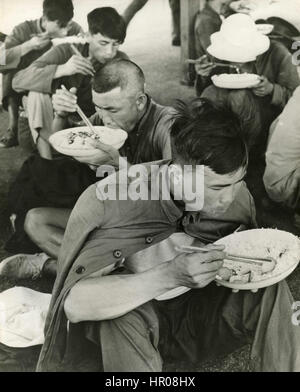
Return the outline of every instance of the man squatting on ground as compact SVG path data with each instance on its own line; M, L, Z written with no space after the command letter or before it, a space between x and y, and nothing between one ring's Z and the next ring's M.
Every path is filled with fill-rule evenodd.
M11 34L6 37L5 42L5 65L0 65L0 72L3 73L2 96L2 104L9 114L9 129L0 140L0 147L11 147L18 144L18 123L19 107L22 103L23 93L18 94L12 87L12 81L17 72L26 68L51 48L52 44L51 39L77 35L84 32L79 25L72 20L74 13L72 0L44 0L43 5L43 16L36 20L25 21L14 28Z
M59 45L50 50L25 69L17 73L13 80L13 89L18 92L28 92L27 110L29 123L34 140L38 140L38 147L40 154L43 158L52 159L52 154L48 139L52 132L52 125L54 117L51 99L51 94L63 84L68 88L74 87L78 89L79 104L87 116L91 116L95 111L92 104L91 87L91 81L93 74L106 63L114 58L127 58L126 54L118 50L120 45L124 42L126 35L126 26L124 21L114 8L109 7L95 8L87 15L89 30L86 44L76 45L79 53L75 55L70 44Z
M247 291L234 294L229 290L210 284L215 278L225 256L222 248L204 253L180 254L167 258L157 258L157 252L162 243L173 239L173 245L181 243L175 239L181 229L178 224L185 210L198 211L197 197L186 190L192 187L184 187L182 197L176 197L180 180L191 186L197 177L196 165L204 165L204 211L211 214L226 210L239 190L246 171L247 151L239 123L230 111L216 109L209 101L195 107L183 106L172 127L172 160L145 164L146 173L138 178L128 177L123 181L121 171L89 187L80 198L69 219L58 262L58 272L46 324L45 342L39 357L38 371L57 371L69 366L78 371L96 370L113 371L161 371L164 360L188 360L194 363L233 351L247 343L252 343L251 357L256 371L300 371L300 329L291 323L292 296L285 281L262 290L255 294ZM138 186L149 191L156 189L159 199L135 200L130 198L130 186L136 190ZM189 292L167 301L154 300L159 296L181 285L190 288ZM107 185L116 186L116 199L105 198ZM167 187L170 198L163 197L161 184ZM183 171L184 165L190 165L188 170Z
M113 128L121 128L128 132L128 139L120 152L121 156L126 157L129 164L134 164L155 161L163 159L172 159L171 148L170 131L177 113L173 108L157 105L145 92L145 78L142 70L135 64L128 60L115 60L107 64L96 73L93 82L93 101L98 113L90 119L94 125L104 125ZM25 221L25 231L34 243L46 253L31 255L18 254L7 259L1 263L1 274L18 278L35 278L44 274L55 275L58 256L71 209L53 208L37 208L29 211ZM205 243L210 243L239 229L256 227L254 202L244 182L227 210L218 216L206 214L205 211L199 211L197 215L186 214L182 222L185 232L198 237ZM53 124L55 132L65 128L67 121L67 115L74 112L77 100L74 90L69 91L59 90L53 95L53 104L57 114ZM115 167L119 165L119 152L100 143L98 153L91 157L77 157L77 159L96 167L106 163ZM199 99L190 104L197 110ZM104 148L107 152L106 157L103 153Z

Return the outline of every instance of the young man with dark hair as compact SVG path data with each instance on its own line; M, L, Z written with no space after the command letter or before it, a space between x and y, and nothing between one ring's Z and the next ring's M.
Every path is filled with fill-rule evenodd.
M109 61L115 58L128 58L125 54L118 50L120 45L124 42L126 35L126 25L122 18L113 7L104 7L95 9L88 14L89 31L87 37L87 43L77 45L75 54L71 45L67 44L60 45L47 52L30 66L16 75L13 81L13 88L19 92L29 91L27 106L30 127L35 141L37 141L40 154L43 158L51 159L52 155L48 140L51 133L53 118L53 110L50 95L63 84L68 88L74 87L78 88L79 104L88 116L92 115L95 111L92 100L91 87L91 80L94 73Z
M223 263L225 255L223 246L200 253L185 254L175 250L175 246L188 242L188 238L177 233L185 209L192 213L199 208L196 195L188 191L200 179L204 193L203 211L225 210L230 204L242 183L245 172L246 147L241 135L240 124L230 114L214 108L209 102L203 102L194 112L186 108L179 113L172 130L173 160L156 162L132 167L142 175L135 177L121 171L93 185L81 196L70 217L59 258L58 271L45 330L45 341L39 358L38 371L99 371L114 372L161 371L164 360L188 360L194 363L231 352L252 341L252 358L256 371L297 371L300 367L298 351L300 340L300 330L290 322L292 300L287 284L283 282L254 294L250 292L233 293L229 290L211 285ZM137 187L148 191L148 198L138 199L130 196ZM107 185L116 187L116 199L106 198ZM278 330L284 330L290 344L286 344L278 334ZM176 197L183 181L190 186L184 186L181 197ZM204 177L199 177L198 164L203 168ZM220 161L228 170L219 170ZM160 197L150 199L153 191ZM190 237L189 245L195 240Z
M119 151L100 143L98 147L99 151L92 156L84 157L75 157L78 161L97 167L108 164L118 168L120 156L127 158L127 164L136 164L172 158L170 131L177 114L175 109L158 105L145 92L145 78L142 70L135 64L127 60L115 60L107 64L96 73L93 82L93 99L97 112L91 119L94 125L103 125L113 128L120 128L128 132L128 138L123 147ZM27 214L24 227L28 236L44 253L36 255L26 254L18 254L1 262L1 274L22 278L27 278L56 273L56 264L64 233L71 210L71 205L70 209L56 208L39 208L31 209ZM202 212L192 219L186 218L186 233L196 233L206 243L212 242L238 229L255 226L255 206L247 187L243 185L234 201L225 213L221 213L216 217ZM67 115L76 111L77 98L74 89L70 91L58 90L53 97L53 105L56 112L56 116L53 125L53 131L56 132L67 127ZM41 178L34 188L40 188L43 195L43 184L45 180ZM215 119L208 129L212 129L219 120ZM209 112L206 117L202 116L205 120L210 118ZM193 106L195 111L197 106L194 102ZM222 151L222 145L217 148ZM223 125L219 123L219 129ZM16 211L11 212L19 215ZM46 189L50 188L45 184Z
M0 147L12 147L18 143L18 113L21 103L22 94L18 94L12 87L12 80L17 72L26 68L51 48L53 38L78 35L83 32L80 26L72 20L74 12L72 0L44 0L43 5L43 16L39 19L22 23L14 28L11 34L6 37L5 42L5 65L0 65L0 72L4 73L3 80L3 96L2 103L4 108L8 110L9 114L9 129L3 136L0 141Z

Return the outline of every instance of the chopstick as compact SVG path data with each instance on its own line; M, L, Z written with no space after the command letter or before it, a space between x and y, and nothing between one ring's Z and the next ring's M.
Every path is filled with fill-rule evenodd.
M237 73L240 74L240 70L239 67L230 64L218 62L211 62L211 64L215 66L219 66L231 68L236 70ZM201 62L201 58L199 59L188 59L187 58L186 63L191 64L200 64Z
M93 126L88 118L84 113L81 108L80 108L78 104L76 104L76 110L79 115L84 122L88 127L92 133L96 135L97 134L94 129ZM68 91L66 87L63 85L61 85L61 86L64 91Z
M70 46L74 53L75 54L81 57L83 57L81 53L79 51L74 44L70 44Z
M231 254L227 253L226 255L226 259L233 261L243 262L246 263L250 264L263 265L264 262L272 262L274 261L270 258L265 258L249 257ZM202 252L206 253L212 251L213 249L197 247L187 246L182 246L175 249L184 251L193 252Z

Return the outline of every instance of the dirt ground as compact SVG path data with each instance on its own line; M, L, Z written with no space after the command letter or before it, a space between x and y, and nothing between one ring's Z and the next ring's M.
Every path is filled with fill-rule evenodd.
M158 0L146 6L136 17L129 28L127 44L123 48L128 55L144 69L147 81L147 91L159 102L163 104L172 104L176 98L187 99L194 96L194 89L180 85L181 74L180 65L180 49L171 46L170 17L167 0ZM276 206L270 204L265 194L261 178L263 167L254 164L251 168L247 181L250 189L254 196L256 202L259 227L271 227L285 230L299 234L293 224L292 215ZM19 146L8 150L0 149L0 261L9 255L3 250L3 245L11 234L8 215L6 210L7 194L10 185L23 162L27 158L27 154L23 152ZM233 354L208 363L192 367L188 364L175 364L168 366L168 370L177 371L220 372L234 372L249 371L249 346ZM43 280L33 282L25 281L11 281L0 277L0 292L15 285L28 287L45 292L50 292L51 283ZM300 300L300 268L287 280L296 300ZM7 129L7 113L0 110L0 134Z

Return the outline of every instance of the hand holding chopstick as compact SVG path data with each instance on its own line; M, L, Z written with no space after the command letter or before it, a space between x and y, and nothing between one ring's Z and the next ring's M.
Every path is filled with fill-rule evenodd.
M270 256L270 258L249 257L237 255L227 253L226 255L226 259L242 263L259 265L262 266L265 262L269 262L269 263L273 262L273 260ZM199 247L186 246L182 246L175 249L185 252L196 252L205 253L209 252L213 250L213 248L209 247L205 248Z
M75 106L75 109L83 121L90 130L93 133L91 134L96 134L95 130L94 130L93 126L88 118L84 113L77 103ZM68 91L66 87L63 84L62 86L62 90L67 91Z
M84 57L76 47L75 45L71 44L70 46L74 54L66 63L59 66L60 68L60 72L59 77L65 76L69 76L77 74L80 74L88 76L94 76L95 72L95 70L89 58Z

